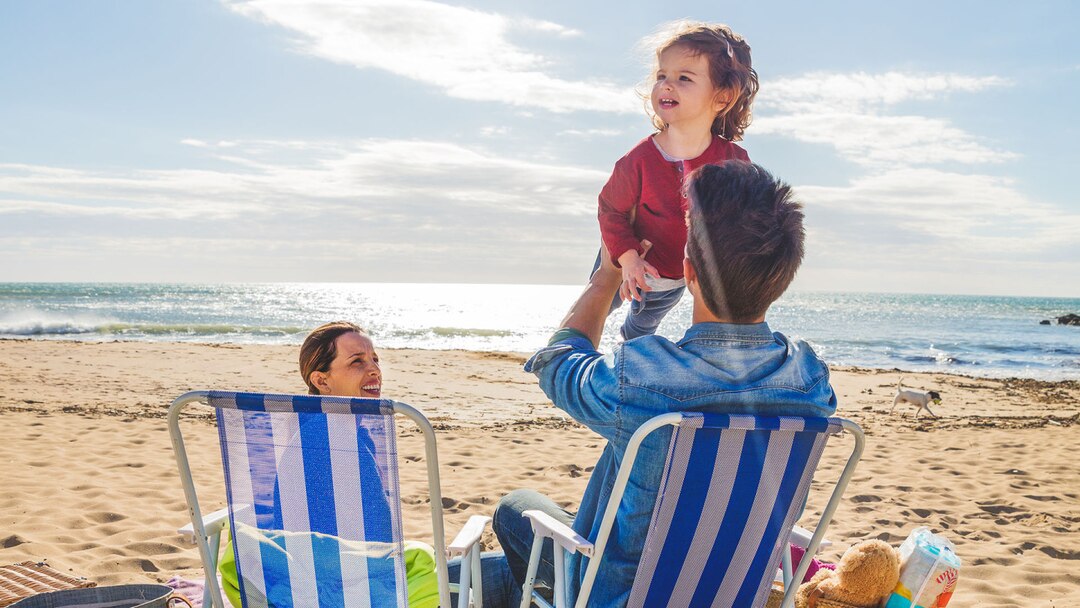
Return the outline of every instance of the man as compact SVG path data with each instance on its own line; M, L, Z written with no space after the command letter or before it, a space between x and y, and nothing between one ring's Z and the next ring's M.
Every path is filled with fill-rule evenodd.
M689 180L688 240L684 265L687 288L693 297L692 325L678 343L651 334L620 344L609 358L597 351L609 306L622 277L606 259L548 344L526 363L525 370L537 374L541 388L555 405L608 440L575 515L564 510L549 499L531 490L518 490L504 497L496 511L494 527L517 585L523 584L533 535L523 510L543 510L589 539L596 536L614 479L631 434L646 420L667 412L700 411L765 415L829 416L835 411L836 397L829 383L829 370L807 344L771 331L764 320L768 308L788 288L802 260L804 236L802 206L791 199L790 187L776 180L760 166L739 161L701 167ZM643 444L629 482L590 597L590 606L624 606L628 598L657 493L671 430L652 434ZM588 562L579 553L567 558L567 578L570 596L575 596ZM553 583L552 552L547 540L538 578L549 585Z

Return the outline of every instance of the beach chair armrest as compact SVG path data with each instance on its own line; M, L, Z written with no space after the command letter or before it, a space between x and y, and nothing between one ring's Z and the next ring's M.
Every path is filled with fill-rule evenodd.
M792 529L789 539L790 543L804 549L807 548L813 535L813 532L805 528L795 525ZM831 540L823 538L818 547L818 551L830 547L833 543Z
M537 510L525 510L522 515L530 519L532 526L535 535L552 539L554 543L571 552L579 552L588 557L592 557L593 544L566 525L556 520L548 514Z
M229 511L227 507L211 513L203 517L203 525L208 537L213 537L220 534L227 525L229 517ZM187 541L193 544L196 542L193 524L190 522L177 530Z
M482 535L488 524L492 521L490 517L486 516L474 515L469 519L446 549L448 557L453 557L466 554L472 547L478 544Z

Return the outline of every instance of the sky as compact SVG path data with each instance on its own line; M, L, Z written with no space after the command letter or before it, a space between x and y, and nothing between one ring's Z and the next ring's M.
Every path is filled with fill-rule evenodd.
M807 255L793 289L809 291L860 291L1080 297L1080 198L1077 194L1080 78L1080 4L1067 0L1036 2L653 2L353 0L299 1L262 0L104 1L3 0L0 4L0 281L584 283L598 249L597 196L617 159L653 131L638 93L649 80L652 36L662 25L680 19L725 23L748 40L761 84L743 146L752 159L792 185L807 215Z

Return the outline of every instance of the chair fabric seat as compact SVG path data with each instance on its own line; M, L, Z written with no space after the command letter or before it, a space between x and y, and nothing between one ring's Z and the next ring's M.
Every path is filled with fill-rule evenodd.
M393 402L381 400L240 393L210 392L208 402L218 410L218 424L238 579L243 605L248 608L268 606L327 607L406 606L406 586Z

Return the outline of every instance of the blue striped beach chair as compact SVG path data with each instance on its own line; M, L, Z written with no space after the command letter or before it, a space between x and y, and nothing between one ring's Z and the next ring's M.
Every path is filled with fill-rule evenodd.
M722 607L743 608L765 606L780 563L785 585L784 608L793 606L795 593L811 561L803 558L793 574L788 544L792 529L803 508L812 479L828 437L846 430L854 436L854 446L806 548L806 557L814 555L864 448L863 431L853 422L838 418L768 417L701 413L670 413L654 417L639 428L629 442L596 537L591 542L542 512L526 511L536 533L521 608L533 603L550 606L534 589L543 538L552 538L555 544L555 605L585 607L598 572L606 543L642 440L657 429L674 426L659 490L627 607ZM589 559L577 598L568 598L564 567L566 551L579 551Z
M231 530L241 598L244 608L347 608L407 606L407 598L396 441L395 413L413 419L424 435L440 606L451 607L446 561L447 553L464 555L460 588L473 590L459 595L459 607L480 602L479 538L490 518L474 516L448 549L445 545L435 435L425 416L410 406L389 400L206 391L194 391L175 399L168 413L169 428L191 518L190 532L198 546L206 575L204 607L224 608L216 573L221 532L227 524ZM215 408L225 479L227 508L204 518L199 505L179 421L184 406L199 402Z

